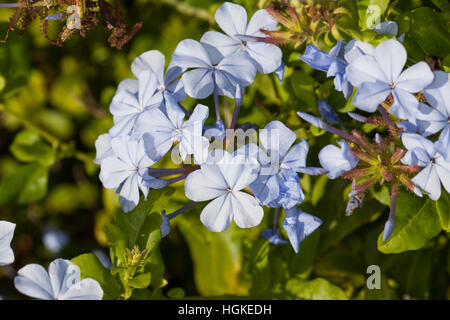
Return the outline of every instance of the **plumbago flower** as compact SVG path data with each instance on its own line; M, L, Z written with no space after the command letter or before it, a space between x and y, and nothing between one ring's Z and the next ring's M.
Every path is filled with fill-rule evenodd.
M434 73L435 77L433 83L423 90L423 92L427 101L432 107L430 107L424 104L421 104L415 116L418 131L422 133L423 136L429 136L434 134L440 132L439 140L436 146L441 154L448 160L450 159L450 154L448 146L450 145L450 74L442 71L435 71Z
M348 81L346 72L347 63L344 57L344 51L346 43L347 42L339 41L336 46L331 49L330 53L327 53L318 49L313 45L308 45L305 54L299 57L301 60L305 62L313 68L322 71L327 72L327 77L334 77L334 84L337 91L342 91L346 99L350 97L353 91L353 86Z
M106 189L115 189L116 193L120 193L119 201L124 211L128 212L135 208L140 200L139 191L140 189L146 198L150 188L161 188L167 185L167 182L152 177L146 174L148 167L154 164L152 160L146 156L144 148L144 143L142 139L138 140L129 136L111 139L111 145L114 155L105 158L101 163L100 179Z
M349 64L353 63L356 59L362 56L374 56L375 48L370 44L353 39L348 42L340 41L331 49L329 53L320 50L313 45L308 45L304 55L299 58L313 68L327 73L327 77L334 77L335 90L343 92L345 99L347 99L353 94L353 85L348 77L348 72L347 68ZM398 26L395 22L389 21L385 21L385 22L372 26L373 30L379 34L391 34L396 36L398 32Z
M327 172L327 176L331 179L335 179L341 176L342 174L351 170L359 163L359 159L353 155L347 142L343 140L336 142L341 146L339 148L333 145L328 145L322 149L319 153L319 160L321 165Z
M185 181L185 193L187 197L193 201L197 202L213 200L204 208L200 216L202 223L210 230L214 232L221 232L227 229L232 219L240 228L249 228L258 225L262 220L264 211L255 198L249 194L242 191L257 178L260 166L256 159L239 154L232 155L226 151L218 149L214 149L209 154L208 160L200 166L200 170L195 171L188 175Z
M279 207L290 208L303 201L304 197L297 172L312 174L322 174L326 171L320 168L312 168L306 167L306 158L309 148L308 143L304 140L292 147L297 135L279 121L272 121L264 129L260 131L260 143L267 152L258 151L258 159L261 166L261 170L256 180L250 184L250 188L260 203L275 208Z
M162 95L160 99L164 102L171 100L177 102L185 100L185 94L182 81L175 80L182 72L181 68L177 67L171 67L164 75L165 63L165 57L159 50L152 50L142 54L135 59L131 65L131 69L136 78L140 79L140 74L144 72L150 71L155 75L157 83L157 90L155 96ZM158 101L158 98L154 99Z
M147 111L160 106L163 98L161 94L154 94L157 92L158 84L157 79L154 73L150 71L143 71L139 73L139 79L135 81L122 82L117 91L110 105L110 111L113 115L114 119L114 126L111 128L109 133L111 137L126 136L132 134L137 120L141 115Z
M187 39L182 41L178 44L172 57L172 61L169 68L181 67L183 70L192 69L185 72L181 78L186 92L189 96L199 99L203 99L209 96L213 93L217 95L227 96L231 98L235 98L236 88L237 84L242 88L249 86L254 80L256 73L256 67L248 60L245 52L239 51L231 55L224 58L211 54L211 51L207 49L207 45L191 39Z
M436 144L417 134L406 133L402 135L402 139L404 146L409 150L402 159L402 162L408 165L423 167L424 169L417 174L412 180L417 185L423 189L429 196L433 200L439 200L441 193L441 182L445 189L450 193L450 161L445 160L442 154L438 150ZM450 149L450 145L446 145L446 150Z
M0 221L0 266L5 266L10 264L14 262L14 254L10 246L14 233L16 225L13 223L6 221Z
M298 253L299 249L299 245L302 241L319 227L323 223L320 219L305 212L298 207L294 206L294 207L285 210L286 217L282 224L288 236L290 242L296 253Z
M421 198L422 194L416 184L410 179L409 175L417 172L421 169L413 160L405 164L399 163L405 155L405 151L399 137L400 133L393 123L386 110L382 105L377 108L382 117L375 120L353 113L348 113L352 118L362 122L369 123L388 128L389 137L383 138L380 134L376 134L373 144L355 129L351 134L347 133L344 128L340 130L329 125L315 116L298 111L299 116L316 127L337 135L346 140L337 142L341 148L329 144L319 152L319 158L321 165L327 170L327 174L330 179L340 177L352 180L352 189L350 193L346 211L346 215L351 215L356 208L363 207L364 193L377 183L382 185L386 183L390 184L391 198L391 204L389 216L384 229L383 238L385 242L393 231L396 208L396 201L400 185Z
M179 151L182 159L185 160L188 155L193 155L197 163L203 162L206 159L209 143L208 139L202 136L203 126L209 114L209 107L202 105L197 105L190 116L189 120L184 121L185 113L175 104L169 102L166 106L166 114L157 108L148 111L141 117L136 124L136 130L142 134L145 150L148 157L157 163L171 148L174 142L179 142Z
M209 31L204 34L200 41L205 44L209 45L207 48L216 59L220 60L237 52L242 51L246 53L245 57L256 66L259 72L266 74L274 72L282 69L282 53L279 47L264 41L267 36L259 30L274 31L278 22L264 9L256 11L247 25L247 12L242 6L229 2L224 2L217 10L215 14L215 19L218 24L227 35L214 31Z
M68 260L61 259L57 259L49 264L48 272L41 266L37 264L29 264L19 270L14 282L16 289L23 294L35 298L45 300L101 300L103 296L103 290L97 281L90 278L86 278L80 281L80 270L78 266Z
M397 117L401 119L412 119L419 105L419 101L413 94L421 91L433 82L434 76L428 65L424 62L420 62L416 64L404 71L403 70L407 60L407 51L399 41L391 39L383 42L375 48L374 56L364 55L358 58L347 67L347 77L351 84L359 89L353 99L353 103L357 108L369 112L374 112L385 99L392 94L394 99L394 104L390 107L389 111Z

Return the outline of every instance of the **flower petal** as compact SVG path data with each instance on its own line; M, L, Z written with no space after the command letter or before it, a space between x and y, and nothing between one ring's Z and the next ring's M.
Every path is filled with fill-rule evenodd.
M372 82L363 83L358 89L353 99L353 104L358 108L367 112L373 112L377 109L378 105L384 101L387 98L391 91L387 84L383 82L378 81Z
M280 48L275 45L267 43L261 42L248 42L246 47L248 53L253 59L259 72L266 74L274 72L278 69L282 62L282 52Z
M375 52L374 56L379 66L383 71L386 77L387 82L390 84L396 83L399 76L403 69L406 63L407 59L407 54L406 50L402 44L398 41L394 39L390 39L382 42L375 48Z
M54 294L56 299L60 299L60 296L64 295L68 289L80 281L80 271L78 266L72 263L68 260L62 259L57 259L50 263L48 270L50 281L52 285Z
M421 187L424 191L428 193L429 197L433 200L439 200L441 193L441 186L438 174L435 167L433 165L429 165L413 178L412 180L417 186Z
M225 33L232 37L238 34L245 34L247 25L247 14L245 8L239 5L229 2L225 2L218 8L215 14L215 19L217 23Z
M409 119L414 117L414 115L419 107L419 102L414 95L400 88L397 88L393 91L394 103L388 111L397 117L397 118L402 119Z
M185 90L186 93L190 96L197 99L203 99L209 96L213 93L214 89L214 84L212 76L213 74L210 69L205 69L201 68L188 71L183 74L182 79Z
M434 75L427 63L422 61L414 65L402 72L397 81L397 87L402 89L408 92L415 93L421 91L433 82Z
M434 71L434 79L432 83L428 87L423 90L423 92L429 104L435 108L448 117L450 117L450 74L442 71Z
M257 200L252 196L246 193L242 192L233 192L230 196L232 205L233 219L237 225L241 228L250 228L259 225L263 217L264 213L263 208L259 205Z
M230 194L224 194L209 203L202 211L200 217L201 222L211 231L216 232L220 232L225 231L228 227L232 219L233 215Z
M61 296L60 300L102 300L103 295L103 291L100 285L96 280L89 278L85 278L74 285Z
M284 125L281 121L276 120L270 122L262 131L261 129L259 136L261 145L266 149L271 158L272 163L280 163L281 159L285 156L289 149L295 141L297 137L295 133Z
M226 193L226 189L227 187L223 178L219 178L221 174L216 171L213 176L207 174L210 172L214 172L214 167L206 165L202 165L202 169L194 171L188 175L185 181L185 191L186 197L193 201L199 202L202 201L207 201L221 196ZM222 179L222 181L218 180Z
M8 265L14 262L14 254L10 246L14 233L16 225L13 223L6 221L0 221L0 266Z
M164 77L165 57L160 51L156 50L152 50L144 53L137 57L133 62L131 66L131 70L138 79L141 72L149 70L154 73L160 85L164 85Z
M29 264L19 270L16 277L15 276L14 282L16 289L23 294L34 298L46 300L52 300L56 299L53 290L51 283L50 278L46 270L41 266L37 264Z

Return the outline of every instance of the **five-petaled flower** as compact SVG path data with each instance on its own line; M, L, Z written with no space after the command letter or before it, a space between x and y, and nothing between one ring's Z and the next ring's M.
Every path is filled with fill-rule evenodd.
M35 264L29 264L19 270L14 282L16 289L23 294L31 297L43 300L101 300L103 296L103 291L99 283L95 280L91 278L86 278L80 281L80 270L78 266L68 260L62 259L57 259L49 264L48 273L41 265Z
M255 198L242 190L250 184L257 178L260 166L255 158L238 154L232 155L226 151L218 149L214 149L209 154L208 160L200 166L200 170L195 171L188 175L185 182L185 193L188 198L197 202L213 200L204 208L200 216L202 223L209 229L214 232L220 232L226 230L233 219L239 227L244 228L254 227L260 223L263 217L263 209Z

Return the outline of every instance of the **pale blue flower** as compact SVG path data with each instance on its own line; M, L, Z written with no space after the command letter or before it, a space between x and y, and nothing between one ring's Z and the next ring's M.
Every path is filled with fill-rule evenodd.
M329 105L326 101L320 100L318 100L318 108L319 112L326 121L332 124L338 124L342 121L339 118L339 117L331 105Z
M353 99L353 104L360 109L369 112L374 112L381 103L392 93L394 98L394 105L388 110L400 119L408 119L414 115L416 110L419 106L419 100L412 94L419 92L427 87L433 80L434 76L428 65L424 62L420 62L416 64L404 71L403 70L407 60L407 51L399 41L391 39L383 42L375 48L374 56L366 55L360 57L350 64L347 68L347 76L352 85L359 88Z
M262 38L267 37L260 30L262 29L272 31L276 28L277 22L267 11L263 9L256 11L247 25L247 14L245 8L237 4L229 2L224 2L217 10L215 14L216 22L227 35L214 31L209 31L204 34L200 41L208 45L208 49L216 62L235 53L240 51L246 53L245 57L255 65L259 72L266 74L274 72L278 70L282 64L282 51L275 45L264 42Z
M267 152L263 152L261 149L255 150L248 150L257 155L261 168L258 178L249 187L262 205L269 205L273 207L282 207L289 208L303 201L304 197L297 174L299 172L310 174L316 174L322 169L306 167L306 158L309 148L305 139L293 146L296 139L296 134L279 121L271 121L260 133L259 138L260 144Z
M220 121L216 121L212 126L206 126L204 135L210 138L215 138L221 140L223 140L226 136L226 129L224 124L222 120L218 120Z
M419 130L424 136L428 136L440 132L439 143L440 145L439 150L449 159L450 153L446 147L450 145L450 74L442 71L434 71L435 78L434 81L426 88L423 91L427 101L432 107L427 106L422 104L415 116L417 125Z
M417 133L418 130L417 125L409 121L399 121L401 122L397 122L396 125L398 128L402 129L404 133Z
M300 56L300 59L311 67L320 71L327 72L332 62L332 59L328 53L324 51L320 50L310 43L307 47L304 55Z
M351 170L358 164L359 160L353 155L347 142L343 140L336 142L339 144L340 148L339 148L334 145L328 145L323 148L319 153L319 160L322 167L327 170L327 176L331 179L335 179L342 175L343 173Z
M359 40L353 39L348 42L344 49L344 55L345 61L349 64L353 62L360 57L366 55L373 56L375 51L375 48L371 45L369 43L363 42Z
M267 204L270 207L277 208L281 207L286 208L290 208L300 203L304 200L304 195L303 191L301 187L300 180L298 174L294 170L290 169L283 169L278 172L279 173L275 176L279 185L278 193L278 197Z
M114 126L110 129L109 133L111 137L125 136L133 133L135 124L137 120L145 111L160 107L162 103L162 94L157 94L157 79L152 71L144 71L139 74L139 79L134 81L122 82L117 91L110 105L110 111L113 115L114 122Z
M317 229L322 223L320 219L307 213L295 206L290 209L286 210L285 209L286 217L282 224L288 236L290 242L295 252L298 253L300 244L303 240Z
M380 23L372 25L371 28L373 30L378 34L381 35L386 34L390 34L394 36L397 36L398 32L398 25L396 22L392 21L385 21Z
M278 232L277 232L271 228L267 228L269 229L266 229L260 233L260 237L266 239L271 243L275 245L281 245L286 244L289 242L283 239L282 239Z
M23 294L33 298L44 300L101 300L103 296L103 290L97 281L90 278L86 278L80 281L80 270L78 266L68 260L61 259L57 259L49 264L48 272L41 266L37 264L29 264L19 270L14 282L16 289Z
M102 161L106 158L114 155L114 152L111 147L111 136L107 133L100 135L95 142L96 153L96 157L93 162L100 165Z
M69 235L65 232L54 227L46 227L44 230L42 238L43 243L47 250L49 250L52 254L56 254L58 253L69 244L70 240L70 239Z
M280 83L282 83L284 79L285 71L285 67L286 67L284 62L282 62L282 63L278 68L278 69L274 71L274 72L278 79Z
M348 81L346 71L347 63L344 56L347 42L339 41L336 46L331 49L329 54L318 49L312 45L308 45L307 49L304 55L299 58L313 68L327 73L327 77L334 77L334 83L336 91L342 91L346 99L350 97L353 91L353 87Z
M119 201L124 212L128 212L135 208L139 201L139 188L146 198L149 191L149 187L143 183L143 177L146 172L148 167L154 164L152 160L146 156L142 139L138 140L126 135L125 137L113 138L111 141L111 146L114 152L114 155L104 159L101 164L100 178L105 188L111 189L115 189L116 193L120 193Z
M109 254L106 254L103 250L99 249L95 249L91 252L97 257L100 262L106 269L111 270L113 266Z
M445 159L436 147L437 142L434 143L422 136L417 134L410 134L406 133L402 135L402 142L408 151L401 161L406 164L409 165L424 167L412 180L414 183L427 193L432 200L439 200L441 193L441 182L445 189L450 193L450 162L445 160ZM446 145L446 149L450 148L450 145Z
M171 229L170 225L170 221L164 209L161 214L162 220L160 228L161 234L161 238L163 238L167 236L170 233Z
M155 162L159 161L171 148L175 142L179 142L179 153L184 161L188 155L194 155L194 159L197 163L201 163L207 156L209 141L202 135L204 123L209 114L209 108L198 103L188 121L184 121L185 113L175 104L168 103L166 106L166 114L159 109L152 109L142 115L136 124L136 128L142 135L147 156Z
M371 29L374 30L377 34L381 35L386 34L390 34L397 37L397 38L400 42L404 42L405 36L407 35L403 34L399 36L398 37L398 32L399 30L398 25L396 22L392 21L384 21L384 22L372 25Z
M222 59L218 59L215 55L211 55L211 50L207 50L207 45L191 39L187 39L180 42L177 46L173 55L169 68L181 67L183 70L190 69L183 74L182 79L186 93L193 98L203 99L209 96L215 91L220 95L227 96L231 98L235 98L236 88L238 84L243 88L249 86L254 80L256 73L256 68L247 58L247 54L242 51L238 51L233 54Z
M223 150L215 149L210 152L207 162L202 164L200 169L189 174L185 181L185 193L188 198L196 202L199 202L212 200L203 210L200 216L202 223L210 230L214 232L221 232L227 229L232 219L241 228L248 228L256 226L261 222L264 213L263 209L255 198L249 194L242 191L245 188L257 178L260 167L256 159L238 154L233 155Z
M16 225L13 223L6 221L0 221L0 266L8 265L14 262L14 253L10 246L14 233Z
M165 102L168 99L172 99L177 102L185 100L185 93L182 81L174 80L182 73L182 69L178 67L169 68L164 75L165 65L165 58L163 54L157 50L152 50L142 54L135 59L131 65L131 69L134 75L139 79L142 72L151 71L156 76L157 86L157 90L156 95L161 94Z

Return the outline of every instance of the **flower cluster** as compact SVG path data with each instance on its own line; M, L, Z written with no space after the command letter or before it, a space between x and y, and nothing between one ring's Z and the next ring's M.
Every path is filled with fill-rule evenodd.
M96 163L101 165L100 178L105 188L114 189L119 195L119 201L123 210L128 213L138 205L141 191L145 199L152 189L162 188L175 182L184 181L185 195L192 203L170 214L162 213L163 222L161 228L163 237L170 232L170 220L199 202L209 201L202 211L200 217L201 222L214 233L226 230L232 220L241 228L249 228L259 225L264 215L263 206L274 208L276 218L280 207L286 209L286 218L282 224L295 250L298 251L299 243L321 224L320 220L296 208L305 199L298 174L324 174L325 169L306 167L306 159L309 148L305 139L296 144L297 135L279 121L272 121L256 135L254 130L235 130L245 90L253 82L257 72L264 74L274 73L282 82L284 73L281 50L277 46L266 41L267 37L262 31L274 31L278 22L265 10L258 10L248 22L246 10L238 5L226 1L215 13L215 19L223 32L207 31L199 41L187 38L178 44L165 71L165 57L158 51L149 51L136 58L130 67L136 79L127 79L120 83L109 108L114 117L114 125L109 132L100 136L96 143L97 154ZM204 126L210 114L210 108L200 103L190 113L180 104L187 96L197 99L204 99L213 95L215 122L209 126ZM234 118L227 126L221 118L220 96L235 99ZM167 159L169 153L173 162L182 166L175 168L161 168L162 159ZM279 237L276 220L270 241L276 244ZM245 144L245 140L250 131L255 141ZM232 145L237 139L237 146Z
M450 159L449 155L450 143L450 75L442 71L432 71L426 62L419 62L406 69L407 53L400 40L392 39L383 41L375 47L369 44L356 40L348 42L340 41L328 54L310 45L301 59L315 69L326 72L328 77L334 77L335 90L342 91L347 100L353 95L352 102L355 107L367 113L379 112L381 116L367 116L352 112L348 114L352 119L365 123L388 128L389 137L384 137L377 131L372 144L362 133L355 130L350 134L342 127L338 129L311 115L299 112L299 116L313 125L337 135L345 139L338 142L341 148L332 145L324 147L319 155L320 163L327 170L329 179L340 177L353 179L353 184L347 214L363 203L357 199L362 199L365 191L378 182L390 184L392 200L390 214L384 230L383 240L387 239L393 230L395 214L395 202L400 185L422 198L422 190L433 200L439 199L441 192L441 184L450 193ZM319 111L326 121L332 124L341 123L331 106L325 104ZM398 32L397 24L388 21L375 28L379 32L385 32L396 36Z

